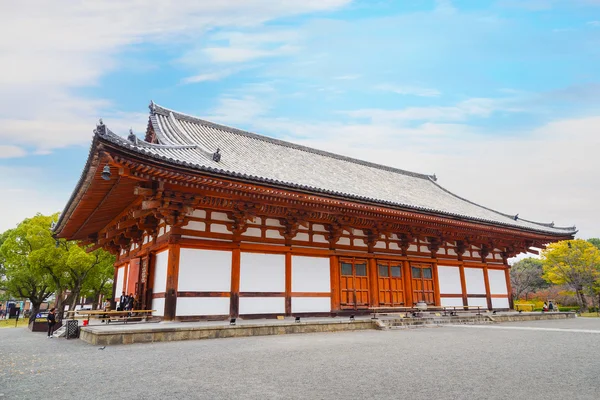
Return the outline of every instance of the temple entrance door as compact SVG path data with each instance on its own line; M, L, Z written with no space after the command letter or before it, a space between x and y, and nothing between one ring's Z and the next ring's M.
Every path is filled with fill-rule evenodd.
M367 269L367 261L363 259L359 259L349 258L340 260L340 274L341 278L340 287L340 295L341 293L340 305L342 309L363 309L369 307L369 285Z
M378 272L379 302L379 306L386 307L403 306L405 303L404 288L402 276L402 262L377 260Z
M411 267L413 298L413 302L416 303L422 301L434 306L435 302L434 285L432 266L431 264L423 264L411 263Z

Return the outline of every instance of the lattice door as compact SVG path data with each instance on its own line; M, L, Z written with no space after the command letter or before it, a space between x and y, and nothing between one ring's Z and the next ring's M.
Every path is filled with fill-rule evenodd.
M397 306L401 306L405 304L403 279L402 278L402 270L401 263L389 261L377 260L378 270L379 302L379 306L387 306L392 307Z

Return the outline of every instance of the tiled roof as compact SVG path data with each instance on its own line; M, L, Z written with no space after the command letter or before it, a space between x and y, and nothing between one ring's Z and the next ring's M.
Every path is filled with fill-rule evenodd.
M153 144L137 139L131 142L107 130L99 131L107 139L114 143L154 158L204 171L282 186L338 196L357 201L365 201L464 219L501 225L556 235L567 235L576 233L576 227L558 228L551 224L536 223L492 210L457 196L436 183L434 176L410 172L346 157L255 134L213 123L164 108L152 103L150 121L159 143Z

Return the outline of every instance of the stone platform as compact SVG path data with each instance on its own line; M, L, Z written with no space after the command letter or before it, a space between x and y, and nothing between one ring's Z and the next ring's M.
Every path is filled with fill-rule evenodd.
M254 320L237 320L236 325L230 325L228 321L198 322L173 322L114 324L108 325L90 325L80 329L80 339L94 345L110 345L185 340L207 339L304 333L352 331L370 329L395 329L440 326L446 324L484 324L504 322L575 318L575 313L519 313L508 312L495 314L485 313L481 315L467 314L452 317L433 314L419 318L402 318L391 315L383 315L376 319L368 317L357 317L353 322L347 317L319 318L303 318L298 324L292 317L281 320L274 319Z

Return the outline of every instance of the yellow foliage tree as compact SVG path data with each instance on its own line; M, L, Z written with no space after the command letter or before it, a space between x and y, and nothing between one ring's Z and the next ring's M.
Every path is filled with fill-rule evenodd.
M592 291L600 279L600 250L592 244L584 240L578 239L576 240L563 241L551 244L542 253L544 279L554 284L566 285L575 292L578 303L582 311L587 311L587 302L584 293Z

